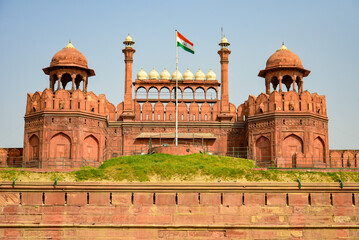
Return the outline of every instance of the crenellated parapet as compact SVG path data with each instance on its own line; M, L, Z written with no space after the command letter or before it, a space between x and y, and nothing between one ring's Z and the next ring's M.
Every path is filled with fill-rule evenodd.
M26 116L41 112L41 113L48 112L60 112L64 111L69 112L86 112L91 114L95 114L105 116L109 116L109 119L115 119L114 115L115 111L113 104L109 103L104 94L97 95L92 92L84 92L78 89L72 92L65 90L61 89L55 92L53 92L48 88L41 92L37 91L35 94L28 93L27 97Z
M238 119L241 115L245 115L247 117L267 113L279 112L288 113L300 112L305 113L312 113L321 116L327 116L326 104L326 100L324 95L321 96L316 93L311 94L310 92L306 91L302 93L294 92L295 91L283 92L274 91L269 94L262 93L257 97L250 95L248 99L245 103L238 108Z

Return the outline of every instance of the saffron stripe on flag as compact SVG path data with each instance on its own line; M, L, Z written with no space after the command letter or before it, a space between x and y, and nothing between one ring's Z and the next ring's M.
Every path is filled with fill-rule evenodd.
M178 32L177 33L177 37L186 42L193 46L193 43L186 38L181 34Z

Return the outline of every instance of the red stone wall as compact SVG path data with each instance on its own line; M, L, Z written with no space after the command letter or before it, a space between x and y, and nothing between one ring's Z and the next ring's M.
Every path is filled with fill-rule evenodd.
M12 188L10 182L2 185L0 196L0 238L78 238L86 238L155 239L159 238L168 239L314 239L336 239L340 238L359 239L359 224L358 213L359 199L358 184L347 184L341 190L337 184L317 185L303 184L300 190L293 184L261 184L247 184L245 189L240 184L182 185L135 185L96 185L86 184L53 186L49 185L35 186L20 184Z

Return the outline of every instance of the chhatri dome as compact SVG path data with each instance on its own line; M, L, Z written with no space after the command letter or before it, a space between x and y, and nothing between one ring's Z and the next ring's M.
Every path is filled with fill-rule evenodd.
M196 72L195 76L195 80L205 80L205 75L201 69L199 68L200 69Z
M264 77L267 72L274 69L283 68L294 68L298 69L303 70L305 75L304 76L308 75L310 71L304 69L300 58L294 53L290 50L282 43L282 46L273 54L269 57L266 63L266 67L265 69L260 71L259 76Z
M183 75L183 79L186 80L193 80L194 76L193 74L189 69L188 67L187 70Z
M273 54L271 55L267 61L266 65L266 69L267 69L278 67L296 67L303 68L302 62L301 62L300 58L286 47L283 42L281 47Z
M88 77L94 76L95 74L94 70L89 68L88 67L87 59L86 58L80 51L75 48L73 44L72 44L70 40L69 42L64 48L59 51L53 56L51 61L50 66L43 69L44 73L48 75L53 74L55 70L56 71L61 68L62 69L75 68L78 70L82 69L86 71Z
M172 75L172 80L178 80L182 80L182 74L177 70L175 70ZM176 78L177 75L177 79ZM177 71L177 74L176 73Z
M147 74L143 69L142 67L141 69L138 73L137 75L137 79L142 80L147 80L148 76Z
M154 67L153 69L149 74L149 79L152 80L158 80L159 79L159 75L157 71L156 71Z
M61 50L54 55L51 61L50 66L50 67L59 66L76 66L84 68L88 68L87 61L86 57L72 45L71 41L69 41L69 43Z
M213 72L212 67L206 75L206 80L216 80L216 74Z
M160 75L160 79L165 80L170 80L171 79L171 75L170 74L167 70L166 67Z

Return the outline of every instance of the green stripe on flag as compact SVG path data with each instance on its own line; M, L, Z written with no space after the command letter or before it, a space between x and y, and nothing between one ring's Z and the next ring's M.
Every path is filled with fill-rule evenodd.
M186 51L191 53L194 54L194 51L186 47L179 42L177 42L177 48L179 46L180 47Z

